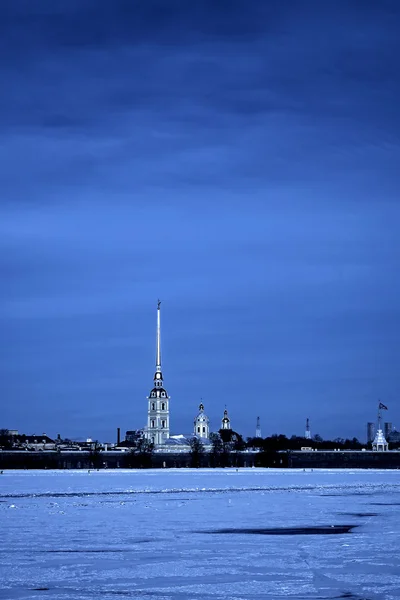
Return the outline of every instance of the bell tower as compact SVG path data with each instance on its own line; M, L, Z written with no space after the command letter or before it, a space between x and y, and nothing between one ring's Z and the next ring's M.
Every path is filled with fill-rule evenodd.
M202 401L199 406L199 412L197 416L194 420L194 435L198 437L203 437L201 438L209 439L209 419L204 412L204 406Z
M227 409L225 407L224 414L224 415L221 421L221 429L226 429L230 430L231 428L230 418L229 418Z
M170 434L169 411L169 396L163 385L163 379L161 367L161 336L160 313L160 308L161 302L158 300L157 309L156 351L156 365L154 377L154 386L148 397L148 417L147 426L145 434L146 438L157 446L162 445L168 439Z

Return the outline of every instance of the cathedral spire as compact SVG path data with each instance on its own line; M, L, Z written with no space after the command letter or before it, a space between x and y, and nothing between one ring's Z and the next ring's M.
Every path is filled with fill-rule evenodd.
M157 323L156 346L156 373L161 373L161 339L160 312L160 308L161 302L162 301L158 300L157 309Z
M161 344L160 321L160 307L161 303L158 299L157 310L156 350L156 364L154 378L154 385L148 397L148 421L145 430L145 437L157 446L162 446L169 437L169 397L167 392L163 386L163 378L161 370Z

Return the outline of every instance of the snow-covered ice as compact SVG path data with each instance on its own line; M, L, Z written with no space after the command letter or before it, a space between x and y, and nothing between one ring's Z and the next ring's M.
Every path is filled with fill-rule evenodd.
M382 599L400 598L400 471L231 469L199 470L178 469L174 470L54 471L5 471L0 477L0 598L11 600L43 599L60 600L133 598L217 600L222 599L321 599L325 598Z

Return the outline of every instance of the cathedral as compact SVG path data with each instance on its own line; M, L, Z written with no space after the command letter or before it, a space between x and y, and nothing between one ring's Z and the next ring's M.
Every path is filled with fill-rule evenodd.
M190 451L190 439L196 437L201 440L206 450L211 447L210 438L210 428L209 419L206 414L203 403L201 402L198 409L198 415L194 418L193 429L193 433L187 434L179 434L171 435L170 430L170 398L164 386L161 362L161 302L158 300L157 309L156 346L155 374L154 375L153 386L147 399L148 404L147 419L147 424L144 430L144 437L155 445L155 449L161 451ZM221 422L221 429L231 429L230 421L226 407Z
M154 385L148 397L148 413L147 426L145 429L145 434L146 438L157 446L163 445L170 438L169 419L169 396L163 385L163 379L161 365L161 336L160 313L160 301L158 301L157 312L156 349L156 362L154 378Z

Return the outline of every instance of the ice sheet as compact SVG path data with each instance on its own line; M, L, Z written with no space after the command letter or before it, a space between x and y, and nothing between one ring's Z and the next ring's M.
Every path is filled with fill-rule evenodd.
M0 552L0 598L24 600L36 598L67 599L155 598L168 599L351 598L400 598L400 471L231 469L199 470L177 469L173 470L56 471L5 471L0 477L0 530L2 542ZM349 533L340 533L338 526L347 526Z

